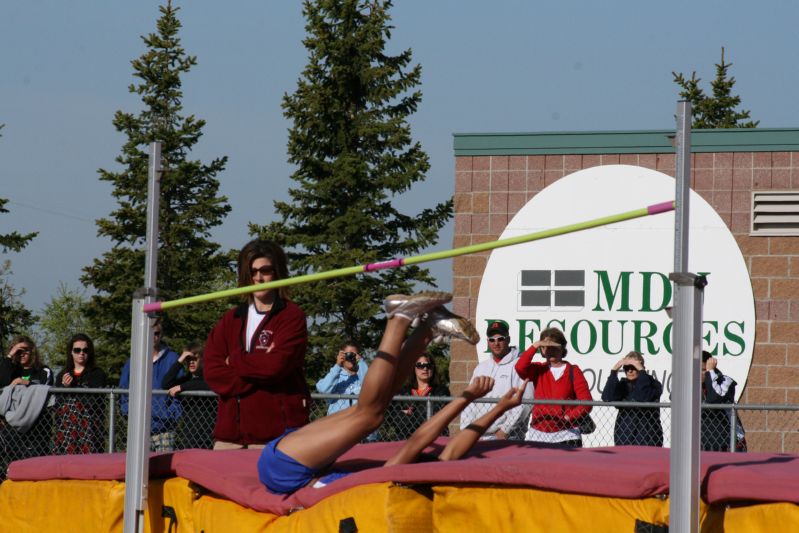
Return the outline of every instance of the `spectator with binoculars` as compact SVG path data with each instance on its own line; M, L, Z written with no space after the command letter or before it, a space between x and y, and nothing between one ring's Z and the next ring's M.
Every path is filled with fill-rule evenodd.
M335 363L324 378L317 382L316 387L319 393L328 394L359 395L368 368L362 356L360 347L353 341L348 340L341 344L337 353ZM329 399L328 404L328 415L332 414L347 408L356 403L356 399Z

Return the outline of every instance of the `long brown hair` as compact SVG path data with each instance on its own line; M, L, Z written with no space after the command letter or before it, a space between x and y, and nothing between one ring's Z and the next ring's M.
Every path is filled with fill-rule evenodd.
M245 287L253 284L251 272L251 266L254 261L259 258L265 258L271 261L274 270L273 281L288 278L287 258L285 252L278 244L273 241L260 239L254 239L247 243L241 250L238 256L238 287ZM288 287L282 287L276 290L280 298L285 300L289 298L289 292ZM252 294L247 294L242 297L248 303L252 298Z
M20 343L24 343L29 345L31 354L30 360L31 362L31 368L39 370L45 366L41 361L40 354L35 342L27 335L18 335L12 339L11 345L12 347ZM12 353L12 361L17 364L20 364L20 357Z
M65 367L65 372L69 373L74 375L74 371L75 367L72 352L75 342L82 341L86 342L88 351L85 366L86 369L91 369L95 367L95 353L93 341L89 336L83 333L77 333L71 337L66 346L67 355Z

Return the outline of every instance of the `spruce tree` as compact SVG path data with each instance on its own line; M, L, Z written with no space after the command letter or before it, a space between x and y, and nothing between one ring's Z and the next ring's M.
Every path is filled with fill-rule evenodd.
M6 345L9 338L13 335L27 332L36 321L33 313L23 305L19 298L25 293L24 289L17 289L11 285L9 279L12 273L10 260L0 261L0 352L0 357L5 356ZM4 254L11 252L18 252L25 248L38 233L34 232L25 235L15 231L0 235L0 251ZM0 214L10 212L5 207L9 200L0 197ZM5 126L1 123L0 130Z
M85 310L99 345L100 361L114 376L129 354L132 293L143 284L149 143L162 141L162 160L157 273L158 299L166 300L198 294L216 289L223 278L229 277L228 258L210 238L210 229L219 225L230 210L226 198L218 194L219 182L216 177L224 168L227 157L217 158L207 164L189 158L190 150L200 139L205 122L190 115L182 115L182 78L197 62L196 57L187 55L178 36L181 25L177 17L178 9L170 2L161 7L156 32L142 37L147 49L143 55L132 61L133 73L139 82L130 85L129 91L142 97L143 109L137 114L119 111L114 115L113 126L128 137L116 162L123 167L119 172L99 169L100 180L111 183L118 206L109 217L97 221L98 235L113 240L113 248L84 269L83 282L96 290ZM175 344L187 339L204 338L227 304L221 302L177 310L164 316L165 334Z
M750 111L746 110L736 111L741 102L740 96L731 94L736 81L734 77L729 77L729 70L733 63L725 63L724 50L722 46L720 63L716 64L716 77L711 83L712 96L707 96L698 84L702 80L696 76L696 72L692 72L691 78L685 78L683 74L672 72L675 81L682 89L680 93L681 98L690 101L692 105L693 116L692 127L697 129L748 128L756 128L760 121L750 121Z
M418 142L413 142L407 119L419 106L421 66L411 64L411 49L390 56L385 49L392 30L389 12L391 1L325 0L304 2L307 35L304 42L309 58L294 93L283 97L283 114L294 123L289 132L288 159L297 168L291 176L298 186L289 189L290 202L274 202L281 220L262 227L251 225L251 231L285 245L293 272L298 275L415 254L437 242L439 229L452 217L452 199L410 215L402 212L393 204L399 196L424 179L429 166L428 157ZM329 367L341 340L353 339L368 350L377 348L385 320L378 317L382 298L391 293L412 291L417 284L436 285L428 270L414 266L353 278L348 277L293 287L292 294L309 318L309 378L313 380Z

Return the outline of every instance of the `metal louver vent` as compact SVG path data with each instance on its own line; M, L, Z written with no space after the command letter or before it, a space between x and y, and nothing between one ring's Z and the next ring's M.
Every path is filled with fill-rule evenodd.
M799 191L754 191L752 195L752 235L799 235Z

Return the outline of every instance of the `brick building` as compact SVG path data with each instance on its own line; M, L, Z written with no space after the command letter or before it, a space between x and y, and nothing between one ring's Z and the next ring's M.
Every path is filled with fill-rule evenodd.
M696 130L692 136L691 187L714 207L735 237L748 268L755 298L756 320L755 348L752 363L740 404L799 404L799 223L799 129ZM456 134L454 138L455 164L455 228L453 245L457 247L496 240L514 215L544 187L575 171L601 165L626 164L654 169L675 176L675 156L671 141L674 131L620 131L501 134ZM743 415L752 449L799 451L799 417L796 413L748 412ZM453 264L454 311L474 319L478 294L488 255L484 253L456 258ZM463 342L454 342L450 371L453 392L464 387L478 361L475 348Z

